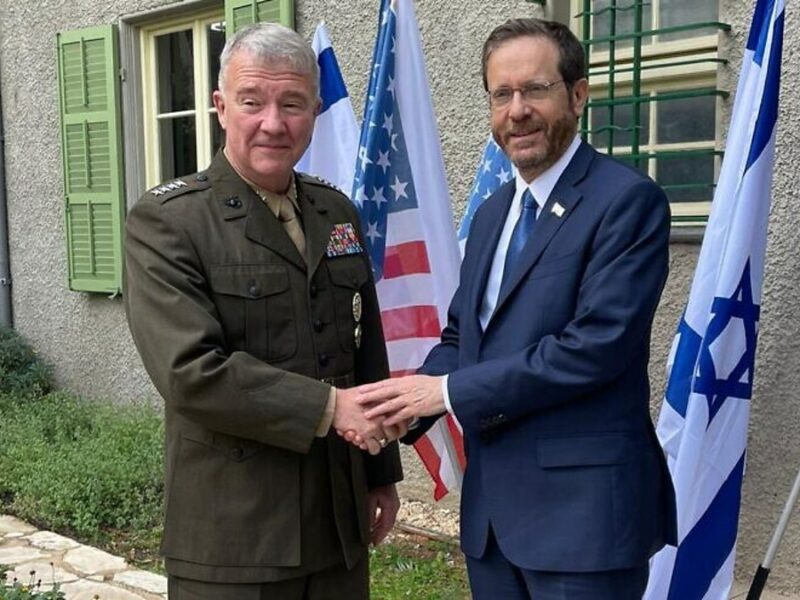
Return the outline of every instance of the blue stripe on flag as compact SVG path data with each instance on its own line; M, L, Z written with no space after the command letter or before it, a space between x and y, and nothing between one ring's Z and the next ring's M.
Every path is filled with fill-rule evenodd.
M770 25L770 16L773 10L775 0L758 0L752 22L747 44L746 49L753 51L755 55L755 62L760 65L762 60Z
M772 44L764 89L749 155L746 166L746 170L758 159L771 138L777 121L778 111L778 101L780 85L781 51L783 40L784 18L785 13L782 12L775 21L775 26L772 40Z
M676 350L673 364L670 371L665 397L667 401L679 415L685 418L689 400L692 382L703 338L695 332L682 317L678 329L678 346Z
M332 48L328 47L321 52L318 58L318 62L320 70L320 93L322 100L322 112L325 112L329 107L348 95L345 84L334 53Z
M680 544L677 554L671 583L667 600L702 599L721 567L725 562L733 549L736 539L745 456L743 453L737 464L721 487L711 504L686 537Z

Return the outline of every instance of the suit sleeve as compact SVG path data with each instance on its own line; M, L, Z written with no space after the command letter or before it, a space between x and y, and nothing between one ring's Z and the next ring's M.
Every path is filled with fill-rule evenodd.
M244 352L226 353L223 328L213 301L202 263L190 237L181 227L181 213L170 204L161 204L144 199L137 203L127 218L126 252L124 297L127 317L133 338L152 381L164 399L177 413L207 429L303 453L309 450L329 397L330 386L310 378L275 368Z
M455 413L464 430L483 431L487 421L506 422L584 397L618 377L642 348L649 334L652 320L668 273L669 207L663 191L651 181L642 181L630 187L611 203L598 227L578 294L574 317L559 334L546 336L534 344L510 356L489 360L452 372L449 377L449 392Z

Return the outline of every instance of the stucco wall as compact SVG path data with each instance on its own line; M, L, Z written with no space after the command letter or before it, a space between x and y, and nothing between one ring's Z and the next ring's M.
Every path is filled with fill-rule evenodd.
M122 402L155 397L128 335L120 300L67 291L55 57L55 32L116 21L126 16L169 4L162 1L124 0L115 2L6 0L0 3L0 73L6 135L7 176L15 325L56 367L60 384L83 395ZM739 574L746 579L759 561L800 462L800 379L800 337L796 318L800 275L795 256L800 228L795 177L800 170L800 143L797 124L800 41L796 12L787 11L783 83L772 215L752 421L749 464L745 482L739 546ZM508 17L539 14L540 8L523 0L444 2L440 0L417 0L417 10L455 213L460 218L471 179L488 133L488 112L480 81L479 53L482 40L495 25ZM377 3L359 0L297 0L298 30L309 39L318 20L326 20L358 115L361 111L375 32ZM655 322L651 365L654 415L664 388L664 364L697 259L698 245L672 244L671 273ZM722 37L722 45L735 67L723 72L723 87L733 90L752 8L750 0L721 0L721 18L733 24L733 33ZM800 593L800 515L793 518L769 583L774 588ZM429 485L411 452L406 452L410 480L402 487L405 497L429 499ZM452 495L445 504L452 507L458 499Z

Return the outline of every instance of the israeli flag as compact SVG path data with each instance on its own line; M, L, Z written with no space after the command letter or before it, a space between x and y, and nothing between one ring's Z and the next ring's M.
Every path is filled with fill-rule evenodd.
M358 149L359 131L352 106L326 27L323 21L317 26L312 44L313 49L317 55L320 74L320 96L322 100L321 112L317 118L311 144L296 166L297 170L318 176L332 183L339 188L349 194L353 184Z
M467 208L459 227L457 237L462 257L474 214L483 202L487 199L501 186L515 177L515 169L506 155L490 135L488 139L480 162L477 169L467 202Z
M777 117L784 17L784 0L758 0L745 52L728 137L725 156L687 306L677 332L668 363L669 378L657 430L675 483L678 517L678 548L668 547L653 558L647 600L727 600L732 583L739 512L760 309Z

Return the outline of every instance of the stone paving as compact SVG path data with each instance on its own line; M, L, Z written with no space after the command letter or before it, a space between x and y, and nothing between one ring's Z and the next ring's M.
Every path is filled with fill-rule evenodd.
M17 579L25 583L31 580L31 571L35 571L34 580L42 580L42 590L49 590L54 582L58 584L68 600L167 600L167 583L165 577L130 567L123 559L51 532L41 531L14 517L0 515L0 564L9 568L6 576L8 580Z
M57 582L68 600L167 600L167 582L164 576L130 567L123 559L48 531L41 531L15 517L0 515L0 565L8 566L7 580L17 579L26 583L31 580L31 571L35 571L34 580L41 580L43 590L48 590ZM445 511L412 502L404 502L399 517L402 522L427 528L433 525L445 534L458 535L452 522L456 518L454 511ZM730 600L743 600L747 593L748 583L736 582L730 596ZM761 600L800 600L800 595L785 595L765 590ZM430 512L442 513L433 522Z

